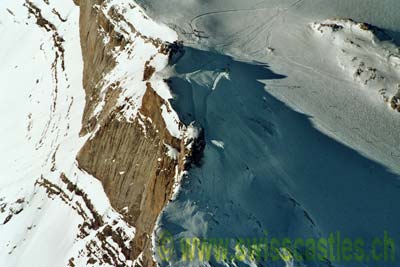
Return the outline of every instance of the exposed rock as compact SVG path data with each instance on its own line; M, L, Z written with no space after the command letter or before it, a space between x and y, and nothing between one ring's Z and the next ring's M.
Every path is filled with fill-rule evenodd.
M390 104L393 109L398 111L399 113L400 111L400 88L396 95L393 96L390 102Z
M141 105L134 117L133 121L128 120L123 113L133 100L128 96L122 104L117 104L121 91L119 80L114 81L105 88L104 76L116 67L116 50L121 51L130 46L135 38L139 38L158 49L158 53L171 57L183 48L177 43L171 44L143 34L131 24L115 9L111 8L106 16L100 7L104 1L80 1L81 14L80 19L82 51L84 62L84 74L83 83L86 94L86 104L81 135L92 134L77 156L79 167L100 180L113 207L122 214L127 222L136 228L136 234L130 248L126 249L132 252L127 257L135 262L144 266L154 266L151 249L151 236L158 216L172 196L175 177L195 164L200 164L202 151L205 145L203 131L199 130L196 136L188 136L184 134L186 127L178 121L183 135L179 138L171 134L163 116L162 107L166 107L168 113L172 112L170 104L155 91L150 80L157 69L150 64L154 56L149 57L143 67L143 73L140 77L145 84L146 89L142 97ZM123 21L129 26L130 33L122 34L115 30L114 22ZM104 105L99 115L93 117L93 112L101 100L100 91L105 90ZM179 153L179 157L173 158L167 156L169 146ZM104 42L104 38L108 38L109 42Z
M58 185L43 177L37 180L35 186L45 190L49 198L58 198L66 204L83 219L83 223L80 224L78 238L86 241L86 246L79 253L78 257L83 257L87 258L87 267L96 263L105 264L120 267L124 267L128 266L124 260L120 258L121 253L128 260L132 252L128 246L131 239L125 229L117 225L112 221L105 221L95 208L92 202L84 191L74 184L62 173L60 177L62 183ZM73 267L77 259L71 258L68 262L68 266ZM90 235L94 230L96 235ZM109 242L110 238L113 242Z

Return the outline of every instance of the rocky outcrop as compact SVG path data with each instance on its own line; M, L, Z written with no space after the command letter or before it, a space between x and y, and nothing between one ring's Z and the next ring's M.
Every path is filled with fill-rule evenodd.
M399 113L400 111L400 89L399 89L396 95L393 96L390 102L390 104L393 109L398 111Z
M79 225L79 231L76 239L87 241L85 247L80 250L78 254L68 260L68 267L76 266L79 257L87 259L86 263L87 267L96 264L123 267L127 266L127 262L123 259L129 259L131 252L129 245L131 238L130 229L123 225L119 225L118 220L104 220L102 216L97 211L93 203L83 189L79 188L75 183L73 183L63 172L60 177L61 184L54 184L43 176L35 182L35 187L45 191L49 198L54 199L58 198L66 205L68 205L76 214L82 218L83 223Z
M376 27L366 23L359 23L350 19L336 18L317 23L312 23L311 27L319 38L327 44L330 51L336 53L336 57L340 68L350 74L355 82L359 83L362 88L374 95L373 97L380 96L384 102L395 111L400 111L399 102L398 83L400 79L400 74L399 70L400 62L400 52L399 48L384 31Z
M100 4L104 1L73 1L80 6L80 32L81 46L84 65L83 84L86 94L86 102L83 120L83 126L81 133L83 135L91 131L96 123L94 118L90 121L90 116L95 106L100 100L99 94L101 85L101 78L113 68L116 63L111 51L119 45L122 45L123 39L119 34L113 31L113 27L110 21L106 19L104 14L96 6ZM110 93L106 96L111 107L107 108L108 109L115 105L112 100L117 97L118 90L108 90ZM103 42L105 32L111 38L108 43ZM114 84L109 87L117 87L119 84Z
M81 135L91 135L77 157L78 166L101 181L113 207L122 214L127 222L136 228L136 233L130 248L129 258L136 264L143 264L143 266L152 266L151 237L158 216L171 197L175 179L195 162L199 163L204 145L202 131L196 137L185 135L186 126L175 120L176 126L182 132L179 136L170 132L165 116L174 113L168 100L160 96L156 88L162 80L158 79L153 82L152 78L158 69L151 64L158 55L167 58L176 50L176 45L171 45L159 38L146 35L125 19L120 9L100 0L75 1L80 7L80 26L82 51L84 62L84 74L83 83L86 94L86 103L82 126ZM139 41L157 51L146 59L140 72L127 78L139 80L138 87L144 86L143 92L138 88L128 88L140 93L122 95L125 89L120 78L109 78L118 65L118 56L126 52L127 56L142 52L137 49ZM139 106L135 111L127 116L126 111ZM120 24L128 25L126 29L116 29ZM141 64L133 58L128 64ZM172 149L177 156L170 156ZM129 4L127 8L139 8Z

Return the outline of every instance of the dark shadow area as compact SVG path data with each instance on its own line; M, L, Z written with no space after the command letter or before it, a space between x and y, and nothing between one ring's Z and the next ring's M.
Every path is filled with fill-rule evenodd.
M192 169L184 181L178 198L167 207L161 219L162 228L172 233L177 241L175 247L179 248L179 237L192 236L215 238L228 238L265 237L265 230L271 238L320 238L339 233L342 239L349 238L353 240L360 238L365 242L365 257L359 262L354 260L346 261L329 258L322 261L305 262L306 266L367 266L370 259L371 243L374 238L384 238L384 230L397 242L396 255L400 261L400 233L399 229L400 215L400 184L398 175L390 172L385 167L322 133L314 127L309 117L294 110L270 94L262 80L284 79L285 76L273 73L267 65L251 62L238 62L230 57L185 47L185 53L175 66L175 75L169 80L174 96L173 105L184 123L195 121L204 126L206 143L203 167ZM395 266L397 262L385 261L374 261L372 265ZM303 255L309 254L309 249L304 248L296 251ZM284 266L283 262L271 262L267 266ZM187 265L174 262L174 267ZM238 266L247 266L239 262Z
M386 29L384 29L384 32L391 37L393 42L398 46L400 46L400 34L399 32Z

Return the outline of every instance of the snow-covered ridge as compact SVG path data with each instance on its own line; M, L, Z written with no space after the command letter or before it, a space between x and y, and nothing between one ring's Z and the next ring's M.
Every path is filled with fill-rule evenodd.
M384 102L388 104L391 108L400 112L400 48L395 45L384 32L377 28L365 23L358 23L350 19L330 19L320 22L311 24L312 29L324 41L328 43L331 48L330 52L335 53L339 66L355 80L373 99L377 99L376 96L380 95Z

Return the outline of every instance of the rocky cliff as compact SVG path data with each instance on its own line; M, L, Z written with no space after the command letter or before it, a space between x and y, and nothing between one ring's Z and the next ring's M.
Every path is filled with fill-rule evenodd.
M198 141L185 137L186 126L179 121L168 100L169 87L158 72L165 68L177 45L172 43L174 36L168 29L153 22L133 3L120 3L115 5L111 2L93 0L76 2L80 7L80 30L82 53L84 62L83 83L86 95L86 104L82 124L81 135L91 135L77 156L78 166L101 181L113 207L124 215L127 222L136 228L136 234L131 247L130 259L134 260L140 258L143 266L152 266L151 237L157 217L171 197L175 179L189 167L188 156L192 153L190 144ZM149 29L142 32L140 20L147 20Z
M192 164L198 163L204 145L202 130L194 125L183 125L169 102L172 97L168 83L168 66L171 59L180 49L175 32L149 18L141 8L131 1L111 0L64 1L38 0L8 0L2 3L0 29L5 39L0 53L3 60L1 80L13 89L2 92L2 107L8 111L1 114L5 129L13 129L12 134L1 136L9 143L1 149L14 151L0 161L3 172L0 181L0 266L11 266L130 266L154 266L151 239L158 216L175 193L180 181ZM21 127L15 125L15 121L21 122Z

